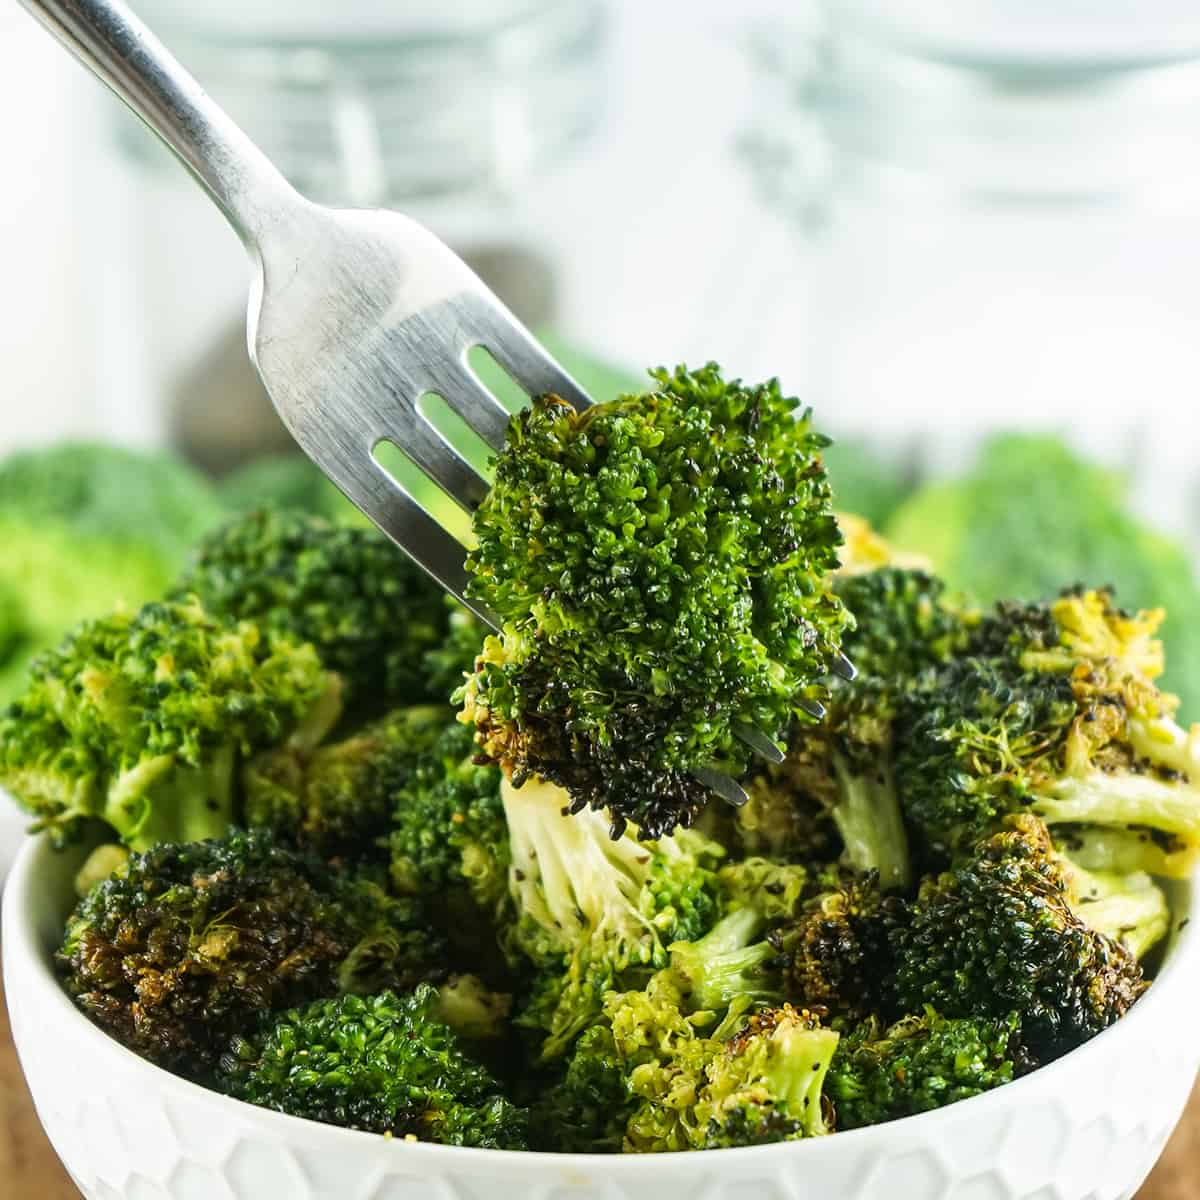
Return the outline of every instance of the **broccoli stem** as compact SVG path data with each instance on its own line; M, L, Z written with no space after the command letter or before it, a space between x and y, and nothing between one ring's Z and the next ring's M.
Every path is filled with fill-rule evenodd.
M1069 881L1072 911L1088 926L1122 944L1139 961L1167 934L1170 923L1170 910L1164 893L1144 871L1125 874L1086 871L1068 858L1062 860Z
M162 755L147 759L117 777L108 791L102 815L133 852L146 851L161 843L186 843L224 837L234 822L234 775L236 748L230 743L211 752L202 767L181 766L174 756Z
M771 959L778 957L778 951L765 941L753 943L764 927L763 918L754 908L744 907L736 909L720 921L704 937L692 942L681 941L670 945L671 969L678 981L681 993L692 1011L724 1010L735 1000L766 1001L779 998L778 982L770 979L764 969Z
M839 1041L839 1033L825 1029L808 1029L789 1026L778 1029L771 1037L773 1053L770 1058L766 1076L770 1093L789 1114L800 1114L804 1136L819 1136L828 1132L822 1106L822 1092L825 1080Z
M1174 837L1156 835L1155 831L1147 829L1094 826L1060 827L1055 832L1055 843L1065 850L1076 865L1090 871L1124 874L1143 872L1153 876L1175 879L1189 879L1200 859L1200 843L1190 843Z
M1142 826L1183 839L1192 844L1200 842L1200 799L1193 785L1165 781L1148 774L1091 770L1084 775L1063 777L1034 799L1032 809L1049 825L1069 823L1119 827Z
M873 777L854 771L841 754L834 754L834 767L838 783L839 796L830 813L845 844L845 858L859 872L878 871L881 888L888 890L906 889L911 884L911 865L907 840L891 766L883 761L871 768Z

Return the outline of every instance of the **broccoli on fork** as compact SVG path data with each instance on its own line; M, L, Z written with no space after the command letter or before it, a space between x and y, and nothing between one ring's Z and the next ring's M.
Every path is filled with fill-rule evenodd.
M476 547L468 557L469 593L497 615L503 628L486 642L462 694L464 718L476 726L482 750L519 781L534 774L565 788L575 809L608 809L616 836L629 819L650 839L691 823L709 796L692 771L712 766L738 777L746 770L749 753L735 735L743 723L777 736L826 692L822 680L836 656L846 618L842 604L822 582L836 564L840 537L820 456L826 442L774 381L757 387L726 381L713 364L698 371L653 372L657 391L597 405L579 414L556 397L544 397L513 420L492 489L475 516Z

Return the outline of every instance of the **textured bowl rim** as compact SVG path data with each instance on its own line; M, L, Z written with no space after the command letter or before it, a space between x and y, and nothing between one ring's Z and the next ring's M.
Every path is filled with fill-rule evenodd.
M618 1172L621 1176L676 1171L685 1163L691 1166L726 1164L765 1164L766 1157L852 1154L876 1137L899 1138L915 1145L936 1122L969 1116L981 1120L1034 1098L1036 1091L1056 1091L1059 1080L1086 1056L1118 1051L1120 1038L1130 1042L1154 1023L1174 992L1200 976L1200 923L1192 920L1196 879L1169 883L1173 912L1166 955L1151 987L1126 1016L1094 1038L1050 1064L994 1090L933 1111L821 1138L696 1153L684 1151L634 1155L512 1151L447 1146L398 1138L389 1140L410 1167L426 1160L432 1169L447 1170L456 1155L462 1168L526 1172L541 1165L561 1173ZM279 1135L303 1130L306 1138L336 1139L348 1148L379 1151L381 1135L311 1121L234 1099L180 1077L145 1060L92 1024L73 1004L53 973L52 954L36 930L31 899L54 862L70 862L69 856L54 851L45 838L29 836L19 850L5 886L0 911L4 974L8 1005L28 998L41 1014L40 1029L47 1030L58 1020L69 1022L97 1059L146 1076L146 1089L225 1112L225 1122L256 1126Z

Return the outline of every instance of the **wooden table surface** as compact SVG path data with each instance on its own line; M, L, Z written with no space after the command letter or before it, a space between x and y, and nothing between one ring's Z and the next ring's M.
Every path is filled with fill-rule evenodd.
M62 1169L42 1131L24 1083L13 1045L0 981L0 1182L0 1194L22 1200L79 1200L79 1194ZM1138 1195L1137 1200L1196 1200L1200 1195L1200 1088L1198 1084L1182 1123L1148 1182Z

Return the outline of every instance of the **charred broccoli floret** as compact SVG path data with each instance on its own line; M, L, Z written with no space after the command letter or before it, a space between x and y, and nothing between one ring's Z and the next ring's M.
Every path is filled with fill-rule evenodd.
M1154 832L1156 839L1139 862L1126 853L1125 869L1186 871L1200 853L1200 739L1171 720L1175 702L1152 682L1162 669L1161 645L1154 636L1161 612L1129 614L1115 608L1108 592L1074 590L1049 605L1003 605L977 628L966 654L940 674L936 688L914 709L898 767L906 814L934 856L954 854L986 834L1004 814L1029 808L1051 825Z
M387 834L395 801L453 716L450 709L435 705L396 709L342 740L311 748L289 742L254 758L243 771L244 823L250 827L271 829L282 838L303 844L326 856L343 855L356 858L385 857L375 843Z
M1051 1059L1095 1035L1126 1013L1148 985L1134 956L1121 945L1088 926L1070 906L1069 880L1056 855L1044 824L1031 815L1009 818L1005 829L980 843L969 857L948 872L925 881L906 915L891 926L890 939L895 961L894 992L900 1011L917 1012L928 1004L947 1017L1003 1017L1017 1013L1025 1040L1039 1060Z
M998 1087L1033 1066L1020 1042L1020 1022L1015 1014L1001 1019L945 1019L930 1009L886 1027L873 1015L842 1036L826 1079L825 1094L834 1103L837 1129L855 1129L929 1111Z
M378 710L393 704L410 704L423 699L448 699L426 694L422 656L444 640L449 616L440 588L375 528L343 526L297 511L259 510L237 517L204 540L174 590L177 597L196 595L213 612L228 619L253 621L267 632L314 645L326 666L344 676L351 702Z
M393 900L371 879L333 870L317 860L279 847L267 833L236 833L225 839L180 845L165 844L131 858L115 875L92 889L71 916L57 961L65 985L83 1012L124 1044L155 1063L194 1077L205 1078L231 1036L245 1029L264 1012L344 991L365 992L388 986L404 988L438 974L442 950L412 903Z
M238 1099L300 1117L365 1131L453 1145L518 1150L527 1147L528 1112L507 1099L490 1072L467 1057L451 1029L440 1019L437 992L427 984L402 997L388 991L369 997L349 996L319 1000L267 1020L260 1032L236 1038L222 1060L221 1088Z
M72 840L88 817L105 821L129 847L142 850L163 841L185 841L222 836L237 816L239 765L259 750L287 742L296 747L312 746L324 736L341 712L340 681L324 669L312 648L262 633L254 624L223 624L195 602L150 604L134 615L120 613L81 625L58 649L37 659L24 694L0 716L0 782L57 842Z
M699 938L718 916L717 885L714 870L720 849L691 830L653 841L640 842L630 826L614 841L604 816L590 810L571 816L564 790L538 780L528 780L520 789L505 780L501 789L511 847L510 889L517 916L509 938L512 949L536 968L536 978L517 1022L543 1032L542 1055L548 1059L562 1055L574 1038L599 1017L605 992L629 986L630 977L642 980L666 963L671 942Z
M847 619L842 606L823 581L836 564L840 537L820 456L826 442L774 381L754 388L724 379L712 364L698 371L653 372L657 390L576 411L554 396L542 398L513 420L492 489L475 516L476 547L469 556L470 594L497 615L503 630L489 639L463 692L464 717L478 727L480 746L519 782L534 773L567 789L573 809L608 809L617 834L628 819L651 839L692 821L709 796L692 770L714 766L738 776L745 773L749 752L735 736L741 722L780 736L808 699L820 698Z
M905 890L913 880L908 844L894 774L895 726L901 706L917 704L940 667L965 645L972 617L949 602L943 583L922 571L887 567L840 577L835 588L856 622L842 643L858 671L855 680L832 680L824 722L797 726L786 762L765 772L780 807L789 801L794 813L808 813L815 807L829 816L840 835L846 863L859 872L876 871L884 889Z

